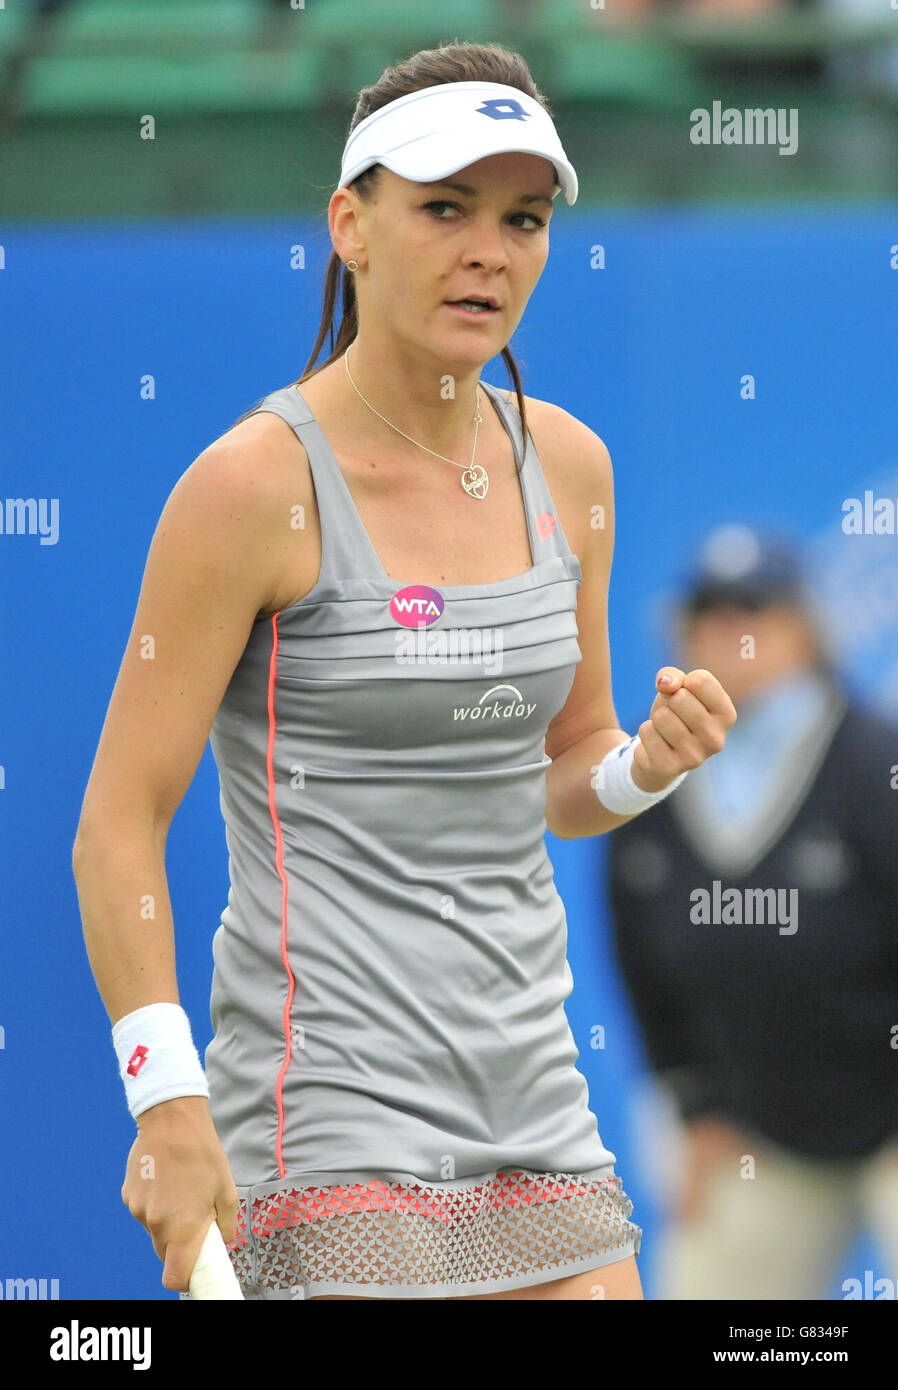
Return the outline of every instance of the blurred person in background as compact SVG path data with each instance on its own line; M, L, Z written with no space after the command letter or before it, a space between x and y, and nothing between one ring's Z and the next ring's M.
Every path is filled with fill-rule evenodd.
M870 46L856 46L844 43L832 47L829 56L827 75L832 85L870 94L877 92L894 100L898 87L898 40L890 43L884 34L882 41ZM815 8L822 22L829 25L836 23L858 27L866 23L885 24L890 16L894 24L896 6L889 0L815 0ZM888 157L889 149L887 145L883 151L875 151L878 158ZM865 150L865 156L869 158L873 152Z
M782 539L730 525L711 533L677 614L680 665L711 670L729 692L739 714L722 753L695 771L670 797L608 836L608 870L615 950L667 1123L661 1131L679 1157L659 1259L661 1299L792 1299L825 1297L841 1258L860 1229L867 1228L883 1252L894 1298L898 1253L898 727L852 702L835 673L823 626L793 550ZM862 1270L857 1285L842 1286L846 1297L875 1297Z

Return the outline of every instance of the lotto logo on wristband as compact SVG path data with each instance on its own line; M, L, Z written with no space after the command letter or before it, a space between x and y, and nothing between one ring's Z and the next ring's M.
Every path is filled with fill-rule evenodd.
M138 1045L135 1049L128 1063L127 1070L127 1074L136 1078L147 1059L149 1050L146 1046Z

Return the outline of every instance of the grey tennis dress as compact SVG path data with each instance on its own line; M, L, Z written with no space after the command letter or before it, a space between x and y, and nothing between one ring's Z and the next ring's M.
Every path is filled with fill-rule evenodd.
M239 1223L230 1256L247 1298L285 1299L337 1293L396 1298L440 1298L515 1289L598 1267L638 1252L642 1234L597 1128L563 1003L574 985L566 955L566 918L544 842L546 727L565 702L581 655L575 616L581 568L565 539L531 438L520 475L534 566L522 574L490 584L431 587L389 579L378 560L335 456L297 387L272 392L257 409L278 413L294 430L309 458L320 517L322 556L319 578L303 599L255 622L210 731L229 855L230 889L213 942L212 1040L205 1057L212 1115L239 1189ZM521 457L521 416L496 388L482 383Z

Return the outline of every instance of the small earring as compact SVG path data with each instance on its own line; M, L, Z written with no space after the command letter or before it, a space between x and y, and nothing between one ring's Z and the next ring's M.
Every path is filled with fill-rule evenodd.
M347 269L353 272L357 271L359 268L358 262L354 259L349 259L345 264Z

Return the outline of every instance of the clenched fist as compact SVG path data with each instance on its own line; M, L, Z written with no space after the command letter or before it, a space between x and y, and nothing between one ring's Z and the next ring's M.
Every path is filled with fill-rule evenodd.
M648 719L640 725L633 755L632 776L638 787L650 792L661 791L683 772L696 768L724 747L726 732L737 719L736 708L718 680L709 671L700 668L686 673L676 667L662 667L656 675L657 692Z

